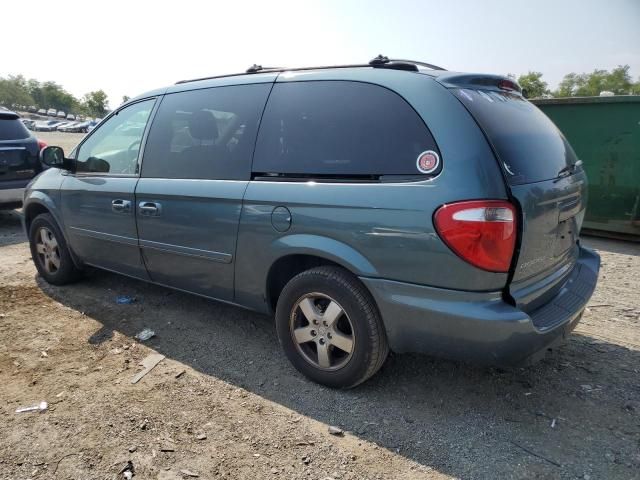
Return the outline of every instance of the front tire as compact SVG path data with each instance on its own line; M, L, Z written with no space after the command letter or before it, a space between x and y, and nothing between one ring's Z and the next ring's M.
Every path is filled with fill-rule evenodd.
M57 224L51 215L47 213L38 215L32 222L29 229L29 236L32 258L40 276L52 285L62 285L70 283L78 279L80 273L73 262L71 255L65 240Z
M296 369L315 382L334 388L351 388L365 381L377 372L384 362L389 351L383 324L375 302L368 291L357 278L344 269L330 266L322 266L302 272L289 281L279 297L276 310L276 324L279 341L287 356Z

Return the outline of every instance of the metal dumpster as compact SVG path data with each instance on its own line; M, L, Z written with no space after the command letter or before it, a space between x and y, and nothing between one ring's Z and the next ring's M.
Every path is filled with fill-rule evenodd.
M583 232L619 237L640 241L640 96L612 96L610 97L576 97L553 99L536 99L532 100L558 127L564 134L574 149L579 159L583 161L589 180L589 197Z

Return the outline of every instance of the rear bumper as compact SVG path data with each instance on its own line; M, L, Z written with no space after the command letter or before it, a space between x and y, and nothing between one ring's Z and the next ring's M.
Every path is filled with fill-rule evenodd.
M595 289L600 262L599 256L591 250L580 248L579 256L575 266L556 296L534 311L527 313L505 302L501 292L480 293L449 290L379 279L361 278L373 295L381 312L391 349L397 352L418 352L477 363L500 365L526 364L536 360L543 355L546 349L560 342L575 328L590 297Z
M24 188L13 188L9 189L0 189L0 206L5 205L10 205L21 204L23 200Z

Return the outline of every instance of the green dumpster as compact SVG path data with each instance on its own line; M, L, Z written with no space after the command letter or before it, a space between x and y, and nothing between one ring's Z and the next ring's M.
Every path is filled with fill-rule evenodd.
M584 233L602 234L640 241L640 96L612 96L610 97L577 97L554 99L538 99L532 100L558 127L564 134L581 160L589 178L589 197L583 229Z

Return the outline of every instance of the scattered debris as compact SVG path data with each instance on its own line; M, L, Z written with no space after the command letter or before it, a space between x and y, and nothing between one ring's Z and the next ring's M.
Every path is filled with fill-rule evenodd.
M557 419L555 418L553 418L550 426L552 427L550 428L555 428L557 421Z
M311 458L309 456L306 456L302 457L302 459L303 463L307 465L311 462Z
M48 358L48 353L46 351L42 351L41 353L41 357L44 358Z
M608 304L595 304L591 305L587 305L587 307L591 308L606 307L611 307L614 305Z
M186 469L181 469L180 472L182 474L185 476L195 478L199 477L199 474Z
M137 334L135 336L136 339L140 341L145 341L155 336L155 332L149 328L145 328Z
M136 298L124 295L120 295L116 297L116 303L122 305L127 304L131 304L136 302Z
M131 446L128 450L130 453L134 453L137 449L137 446L133 445L135 446Z
M558 467L562 467L560 466L562 465L555 461L536 453L517 443L512 441L509 441L511 444L521 449L527 453L531 455L546 461L551 464Z
M173 377L177 379L184 375L186 372L186 370L181 370L181 371L177 373L177 374Z
M45 401L41 401L39 404L26 407L23 407L16 409L15 413L40 412L45 412L48 408L48 403Z
M129 460L119 472L118 475L123 475L125 479L129 480L135 475L135 471L133 463Z
M110 353L116 355L120 354L124 351L122 349L118 348L114 348L110 350Z
M60 463L66 458L76 455L80 455L80 453L74 452L72 453L70 453L63 456L56 462L56 465L54 469L53 468L52 477L56 473Z
M157 353L152 353L145 358L141 363L144 369L133 377L131 381L132 385L136 383L140 380L165 358L165 356L161 354Z
M160 446L160 451L163 452L175 452L175 448L171 446L166 445L161 447Z
M207 437L207 435L203 433L202 433L196 436L197 441L198 440L205 440Z
M579 386L586 391L590 391L594 388L590 385L588 384L583 384Z
M344 435L344 431L338 427L333 426L329 426L328 429L329 434L336 436L342 436Z

